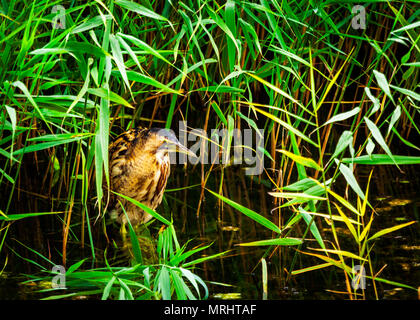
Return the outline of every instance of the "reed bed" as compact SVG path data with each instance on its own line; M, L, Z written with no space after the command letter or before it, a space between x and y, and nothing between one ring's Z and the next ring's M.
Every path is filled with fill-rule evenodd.
M354 1L147 1L13 1L0 3L0 182L2 193L0 204L0 271L13 270L18 261L24 262L18 273L30 273L28 281L42 283L59 273L50 269L55 264L66 266L67 286L71 292L63 294L56 288L41 289L42 297L67 298L90 295L105 299L201 299L210 296L206 274L197 275L204 264L257 248L263 251L257 258L262 281L259 298L269 298L267 261L276 261L275 275L283 286L308 273L334 268L345 285L344 291L330 293L349 299L380 298L376 283L416 290L419 283L402 284L380 276L381 267L371 260L377 241L393 232L419 232L415 219L387 228L376 226L377 214L371 199L371 181L380 166L394 166L399 170L420 164L419 133L419 29L417 1L358 1L356 10ZM111 253L119 247L117 226L110 224L106 214L108 173L108 144L118 134L135 126L164 127L178 132L179 121L186 121L189 133L194 129L224 129L228 132L226 148L230 148L235 128L264 131L264 143L258 151L264 155L264 170L260 175L250 176L230 158L228 162L179 166L161 208L151 214L157 218L150 227L154 259L144 259L146 246L139 245L137 230L129 227L132 259L109 263ZM191 246L189 240L200 239L211 220L220 231L245 219L265 231L257 232L251 228L255 241L240 241L227 252L220 247L217 253L205 254L212 242ZM356 290L354 284L361 280L354 271L356 265L365 272L364 280L372 284L367 290ZM179 243L176 231L186 233L189 238L184 245ZM198 224L198 234L188 235L187 225ZM348 236L338 233L337 226L348 230ZM367 171L365 180L360 178L361 170ZM206 206L207 201L215 205L210 211ZM33 264L41 273L28 269Z

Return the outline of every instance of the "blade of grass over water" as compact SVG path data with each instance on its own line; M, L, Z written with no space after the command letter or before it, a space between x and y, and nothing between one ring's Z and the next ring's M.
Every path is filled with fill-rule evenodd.
M210 190L206 190L208 191L215 196L236 209L240 212L257 222L267 228L277 233L282 233L281 229L272 222L263 216L227 198Z
M0 265L0 286L12 280L12 290L0 288L9 298L135 300L259 298L268 299L416 299L415 254L402 255L419 247L417 202L419 153L419 13L416 1L325 2L301 1L141 1L123 0L83 2L77 1L11 1L0 1ZM168 166L157 131L134 130L139 127L171 129L180 143L198 155L195 159L170 149L170 174L164 174L161 166ZM65 266L67 293L52 285L61 272L50 270L55 264ZM155 219L136 226L137 218L120 225L133 214L148 214ZM125 207L115 221L114 213L119 200ZM400 263L405 271L403 282L397 270ZM119 138L121 149L109 148ZM398 241L387 243L394 235Z
M354 158L343 158L342 161L344 163L355 163L369 165L392 165L396 163L400 165L405 165L420 164L420 157L410 156L398 155L393 155L392 159L389 155L382 154L374 154L370 155L361 156Z
M297 245L302 243L302 240L298 239L288 238L277 238L279 239L275 239L261 240L252 242L242 243L238 244L241 246L270 246L275 245L284 246L288 246Z

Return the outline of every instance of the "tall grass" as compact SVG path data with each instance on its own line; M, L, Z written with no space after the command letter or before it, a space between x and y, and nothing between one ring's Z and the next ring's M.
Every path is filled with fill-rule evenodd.
M282 260L279 276L284 286L294 275L334 265L343 271L349 299L361 297L350 286L353 265L369 265L368 276L375 281L388 281L375 276L370 255L376 238L410 224L400 225L370 235L375 210L369 201L367 186L361 184L355 172L359 166L395 165L401 170L407 165L419 165L418 84L419 75L418 12L415 1L391 2L361 1L366 10L366 29L352 29L353 2L271 1L132 1L45 1L2 1L0 8L0 98L2 111L0 115L0 183L4 191L1 199L0 254L7 257L14 244L8 230L15 233L21 218L33 219L36 234L41 234L46 227L61 231L59 244L55 243L53 252L65 266L73 244L89 247L89 259L98 260L95 230L101 225L101 233L110 232L104 217L107 198L102 186L108 182L108 144L110 139L125 130L138 125L177 128L177 120L186 120L190 128L264 128L265 171L261 176L251 182L241 171L237 176L246 185L258 183L269 186L275 205L274 216L267 215L270 209L252 210L242 201L232 201L226 193L226 180L232 163L184 167L188 176L197 171L200 198L193 203L197 217L204 219L202 208L206 196L218 199L217 221L223 225L225 210L232 207L241 213L273 232L272 238L240 244L244 246L268 246L264 259L277 253L281 258L290 245L298 247L290 260ZM354 247L343 249L335 230L336 224L344 225L355 239ZM64 30L53 28L53 7L59 4L66 9ZM303 253L322 259L323 264L296 269L297 257ZM325 222L331 226L332 238L328 239L319 229ZM308 238L316 239L316 249L303 251ZM46 224L39 223L43 214L54 214Z

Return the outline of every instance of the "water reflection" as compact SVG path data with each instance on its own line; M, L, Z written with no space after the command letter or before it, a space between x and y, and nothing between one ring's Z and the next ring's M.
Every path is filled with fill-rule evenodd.
M268 273L268 299L348 299L343 274L338 268L330 267L289 277L290 267L296 252L294 247L280 247L274 250L263 247L240 247L239 243L272 238L273 234L231 207L216 200L213 196L202 192L198 175L187 175L178 169L167 187L199 185L192 188L167 193L165 202L160 209L166 217L173 217L181 244L191 239L190 247L204 243L214 243L202 255L209 255L229 250L224 257L198 265L195 273L207 280L212 299L262 299L263 294L261 258L266 257ZM419 219L420 193L420 179L415 166L403 167L403 173L392 167L376 167L369 199L376 212L372 232L406 222ZM376 242L372 255L375 270L380 271L380 277L418 287L420 276L420 256L419 223L385 236ZM270 189L263 184L248 179L233 169L227 169L221 187L225 196L265 216L277 224L279 216L270 212L275 205L268 193ZM55 261L60 259L58 252L61 245L59 228L46 218L20 221L11 227L10 235ZM40 272L9 252L8 271L0 275L0 299L20 299L41 297L33 292L41 288L33 282L22 283L26 278L21 275ZM111 264L128 264L123 259L130 259L111 244L119 238L118 230L108 229L110 242L104 237L102 226L98 223L93 228L96 258L91 267L103 266L104 249ZM417 299L417 293L410 290L376 282L380 299ZM69 264L90 257L90 248L86 242L84 248L80 248L80 241L69 242ZM297 253L296 269L319 265L321 260ZM331 227L320 217L316 222L325 240L331 239ZM358 166L356 173L361 185L365 185L371 168ZM349 239L348 244L351 252L351 235L348 229L337 224L337 233ZM12 241L8 243L25 257L30 257L31 253ZM216 191L220 186L220 180L208 181L207 187ZM151 235L156 238L160 223L153 223L150 228ZM291 216L286 208L282 213L282 223ZM314 246L310 235L304 246ZM371 283L367 282L367 291L372 292ZM304 230L296 230L296 236L300 236ZM366 298L375 298L371 292ZM37 199L40 208L44 203ZM74 238L79 240L79 235L75 233Z
M234 287L212 286L213 292L217 292L216 297L221 297L225 294L244 299L262 299L261 267L259 263L260 258L268 254L265 248L249 248L237 247L238 243L266 239L272 236L268 231L225 204L222 210L213 199L207 199L199 218L191 216L192 212L188 212L188 224L195 220L199 230L199 240L215 242L208 254L232 249L232 253L225 257L205 264L202 270L203 278L232 285ZM417 166L405 166L402 173L390 166L376 167L370 194L370 201L376 212L372 233L406 222L415 220L419 221L420 187L419 177L416 173ZM347 299L345 283L342 272L336 268L332 267L305 273L294 277L286 284L285 280L295 251L293 247L283 247L278 249L268 257L269 286L268 299ZM416 287L420 278L420 257L419 224L408 227L387 235L376 241L372 255L375 271L381 270L379 277ZM275 221L275 215L269 215L272 198L267 196L268 188L261 189L261 185L254 184L247 182L245 188L240 180L231 173L231 180L227 179L223 187L224 194L233 200L245 205L259 213L265 213L270 220ZM414 291L376 282L379 298L388 299L416 299L418 295ZM318 265L321 261L300 254L299 263L295 269ZM356 172L361 185L365 185L371 168L366 166L360 166ZM323 221L321 231L326 238L331 237L331 228ZM346 227L337 227L336 232L350 239L351 234ZM366 291L372 291L365 297L374 298L370 282ZM189 199L194 198L189 191ZM216 220L221 217L221 221Z

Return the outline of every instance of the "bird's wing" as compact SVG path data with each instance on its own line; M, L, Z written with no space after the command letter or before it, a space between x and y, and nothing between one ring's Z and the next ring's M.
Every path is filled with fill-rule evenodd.
M127 183L127 175L126 168L135 146L139 143L143 143L145 137L148 133L148 129L144 128L133 128L118 136L109 146L109 164L111 184L111 190L115 190L121 192L121 188ZM110 206L111 208L116 205L116 198L114 194L110 194Z
M148 134L149 130L145 128L135 128L127 131L117 137L114 142L110 144L109 149L110 160L111 162L119 158L123 157L125 158L130 155L133 150L135 145L139 143L143 142L143 138Z

